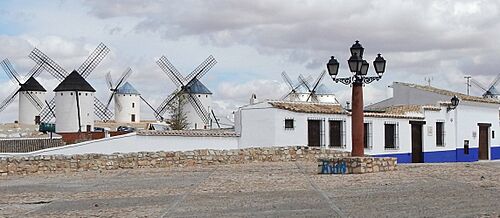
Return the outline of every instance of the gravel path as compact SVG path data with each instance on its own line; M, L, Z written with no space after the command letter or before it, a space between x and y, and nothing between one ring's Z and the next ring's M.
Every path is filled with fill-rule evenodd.
M43 175L17 176L0 178L0 217L134 217L305 217L467 217L500 217L500 162L400 165L398 171L372 174L354 175L316 175L317 166L313 163L290 163L260 163L241 165L227 165L198 168L145 169Z

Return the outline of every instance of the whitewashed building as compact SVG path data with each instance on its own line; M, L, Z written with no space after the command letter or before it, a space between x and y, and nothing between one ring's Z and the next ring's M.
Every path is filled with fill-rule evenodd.
M55 95L55 101L56 133L63 133L89 132L93 130L94 126L94 96L95 90L78 72L73 71L54 89Z
M126 83L119 87L114 95L115 106L114 111L115 109L115 121L118 123L136 123L140 122L140 105L141 101L140 94L130 83L126 82Z
M394 97L368 107L365 113L365 153L369 155L397 157L399 162L440 162L473 161L484 159L500 159L500 142L495 136L495 130L499 130L499 111L500 101L470 96L431 87L402 83L393 83ZM235 119L236 132L240 135L238 147L300 145L319 146L350 151L352 146L350 137L351 127L350 113L338 104L272 101L267 101L249 105L241 107L236 114ZM450 110L450 100L455 94L461 101L456 109Z

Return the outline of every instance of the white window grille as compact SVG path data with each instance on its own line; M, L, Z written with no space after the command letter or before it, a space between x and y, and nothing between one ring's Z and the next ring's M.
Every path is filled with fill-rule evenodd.
M330 130L329 139L330 137L329 147L346 148L346 119L342 118L330 118L328 119L329 123L329 132ZM332 142L332 137L334 133L332 131L330 122L340 122L340 128L339 133L340 141L340 145L334 144Z
M364 123L365 126L364 127L365 132L364 139L364 143L365 149L372 150L373 148L373 125L371 121L369 121Z
M384 148L387 150L399 150L399 123L397 122L386 121L385 123L384 121L384 129L385 143Z
M439 147L443 147L446 145L445 142L445 121L443 120L437 120L435 129L436 131L436 146Z

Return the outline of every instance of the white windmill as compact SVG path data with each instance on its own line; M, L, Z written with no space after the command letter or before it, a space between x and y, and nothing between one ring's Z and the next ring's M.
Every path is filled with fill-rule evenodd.
M301 80L308 91L308 94L306 99L304 100L307 102L321 102L334 103L338 103L335 97L327 87L321 83L322 80L326 74L326 70L323 70L313 84L310 84L301 74L299 77L300 81Z
M44 122L49 122L52 118L56 118L56 132L61 133L86 132L93 130L94 124L94 114L105 122L112 117L113 113L107 109L105 105L94 96L95 89L85 80L107 54L109 50L102 42L83 63L77 70L73 70L70 74L42 52L35 48L28 56L38 64L42 64L43 68L61 82L54 90L55 96L50 102L46 102L47 106L41 111L41 117Z
M109 71L106 75L106 79L108 87L111 92L110 96L107 101L106 108L109 109L110 103L114 99L115 122L120 123L133 123L140 122L140 104L141 98L140 94L130 83L126 82L127 78L130 76L132 72L131 68L127 68L122 74L114 85Z
M299 75L298 81L297 83L293 83L289 76L287 75L285 71L283 71L281 75L282 77L285 82L289 86L290 90L287 94L281 97L280 100L287 101L305 101L307 98L309 93L307 89L304 87L305 85L304 81L301 80ZM303 80L308 81L309 81L313 78L309 76L309 77Z
M485 86L481 83L476 80L471 78L471 80L470 80L472 83L473 84L483 91L483 92L482 96L485 98L498 98L499 95L500 97L500 93L496 88L496 87L500 80L500 74L498 74L494 80L487 86Z
M14 101L15 97L19 94L19 98L18 119L19 123L32 125L39 123L39 115L41 110L43 106L41 99L43 99L46 92L45 88L38 82L35 78L41 73L42 69L40 64L35 65L25 77L27 81L21 82L22 79L19 74L15 70L8 59L4 59L0 64L12 82L19 85L19 88L13 91L0 105L0 112L4 110L8 105Z
M185 105L184 109L187 113L187 121L188 119L190 129L201 129L212 128L212 119L219 126L217 119L215 117L214 113L211 109L212 101L211 97L212 93L206 86L201 83L200 79L217 63L213 56L210 56L188 75L184 78L164 55L156 62L174 83L178 88L160 104L155 113L157 119L161 119L161 117L166 111L169 104L177 97L181 95L185 96L189 103Z

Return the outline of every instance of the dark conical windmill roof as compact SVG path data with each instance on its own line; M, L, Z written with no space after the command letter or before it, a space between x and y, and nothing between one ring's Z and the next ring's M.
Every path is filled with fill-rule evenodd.
M79 91L94 92L96 91L79 73L75 70L67 76L54 90L54 92L71 91Z
M35 78L31 77L23 84L21 84L21 89L20 87L19 91L35 91L46 92L46 90Z
M212 94L212 93L205 85L201 83L198 79L194 78L186 85L186 90L188 93L195 94Z

